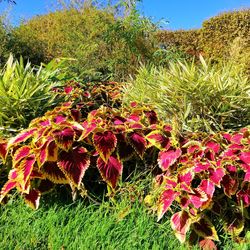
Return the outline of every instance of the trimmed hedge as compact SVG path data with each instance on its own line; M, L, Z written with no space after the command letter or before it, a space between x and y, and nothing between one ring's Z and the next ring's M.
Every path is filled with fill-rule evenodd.
M180 30L174 31L166 30L162 30L157 33L157 38L158 42L168 48L175 48L189 55L194 56L198 56L200 52L199 45L199 41L200 31L198 30L192 29L194 30Z
M230 12L226 12L219 15L211 18L203 22L203 25L200 34L200 44L206 56L216 60L227 59L230 55L230 49L235 39L239 37L243 39L247 39L249 47L250 41L250 9L243 10Z
M222 13L205 21L204 21L201 29L193 30L178 30L174 31L166 30L162 30L157 33L157 40L162 44L168 47L174 47L188 54L197 56L201 53L202 55L215 61L219 61L222 59L227 59L231 58L235 61L242 63L242 54L249 53L250 41L250 9ZM235 53L235 44L237 44L237 49L239 53ZM249 68L249 66L244 65Z

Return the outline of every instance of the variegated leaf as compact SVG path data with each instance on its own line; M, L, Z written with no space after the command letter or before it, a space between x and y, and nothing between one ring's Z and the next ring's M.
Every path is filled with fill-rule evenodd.
M189 214L185 211L181 211L176 213L171 217L171 226L178 240L182 243L184 243L186 239L186 233L187 233L189 229L191 224L191 220Z
M100 156L97 161L97 166L100 172L102 177L113 189L116 188L117 184L118 181L122 173L123 168L122 163L122 162L118 160L115 156L110 156L110 157L107 162L107 163L103 161L103 160Z
M40 198L41 194L38 190L34 189L33 190L32 188L28 194L24 194L24 198L27 205L29 205L33 210L38 209L39 205Z
M175 149L177 150L173 150L163 151L159 152L158 163L161 169L164 171L168 170L170 166L172 166L177 160L181 155L181 150L179 149Z
M94 145L100 156L103 160L105 162L107 162L109 158L114 151L116 147L117 143L117 139L115 135L112 131L107 131L103 132L98 132L93 135L93 141Z
M79 187L85 172L89 166L90 162L88 151L83 147L78 147L68 152L64 151L62 151L59 155L59 157L58 166L73 185Z

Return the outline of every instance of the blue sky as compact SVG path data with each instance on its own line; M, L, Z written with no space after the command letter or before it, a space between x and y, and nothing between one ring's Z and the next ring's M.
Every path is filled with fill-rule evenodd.
M156 21L162 18L169 21L169 24L164 27L172 29L184 29L197 28L201 27L203 21L221 12L243 8L250 7L250 0L203 0L205 1L197 0L144 0L140 8L145 15L152 17L154 21ZM9 14L9 18L12 23L18 23L20 19L26 19L36 15L42 14L46 12L53 7L51 3L56 1L50 0L16 0L17 5L11 7L12 9ZM5 10L11 9L9 5L5 3L0 3L0 14Z

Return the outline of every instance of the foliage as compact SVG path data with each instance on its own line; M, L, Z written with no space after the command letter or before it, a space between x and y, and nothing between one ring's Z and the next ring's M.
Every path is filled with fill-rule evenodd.
M160 113L163 119L168 121L176 119L182 130L195 131L230 129L247 126L250 121L250 87L249 80L239 70L237 66L228 64L220 65L214 65L209 62L207 64L201 57L199 66L198 64L186 62L170 63L168 69L152 67L151 68L143 67L138 71L138 74L133 82L127 85L124 92L124 105L132 101L136 101L139 103L146 103L156 107Z
M36 17L22 24L14 30L13 34L14 38L13 46L13 50L16 55L23 55L25 59L29 58L32 63L38 64L42 61L47 62L56 57L68 57L77 59L69 64L72 71L76 72L88 81L103 79L102 80L112 77L121 80L134 72L134 67L137 67L140 61L145 61L150 58L153 48L151 31L155 28L148 19L140 17L137 11L133 10L130 15L125 17L117 16L113 8L98 9L98 7L85 5L77 8L65 8L49 14Z
M250 60L249 62L250 54L250 48L249 44L250 40L242 37L238 37L234 39L229 49L229 56L228 60L242 68L250 80Z
M179 134L176 127L172 127L159 120L156 113L149 107L141 107L133 101L130 108L122 108L118 109L113 106L120 97L115 94L110 96L111 100L104 106L94 109L98 104L104 88L117 89L117 83L101 84L89 92L81 89L76 82L74 87L71 81L70 86L65 86L62 91L56 91L60 96L66 94L70 101L48 112L42 117L34 119L28 128L8 140L2 140L0 144L0 154L2 158L1 167L9 167L8 180L2 188L0 198L3 203L7 199L10 191L15 188L24 198L25 202L34 209L38 208L41 195L53 190L57 184L62 184L70 188L74 197L77 192L82 196L91 198L86 187L94 188L101 179L108 184L108 194L112 201L116 192L127 193L120 183L122 175L128 168L129 159L133 162L133 171L140 160L143 160L144 168L139 170L143 172L151 171L158 173L161 168L162 173L156 177L152 190L152 195L145 197L145 203L152 206L154 210L158 210L158 221L172 207L174 213L171 218L171 226L175 234L181 243L185 242L186 234L191 231L190 240L194 242L199 241L201 247L209 246L215 248L215 241L219 241L218 232L218 225L222 225L227 234L238 240L248 229L249 217L247 213L250 202L250 191L249 187L250 165L249 159L250 129L244 128L237 132L209 134L205 133L189 133ZM134 191L128 186L128 193L130 197ZM142 194L134 192L134 197L140 198ZM96 98L91 102L86 102L92 96ZM158 161L159 168L157 171L154 167Z
M74 192L77 188L83 193L85 192L82 181L85 173L88 169L96 166L102 177L113 190L116 187L123 171L123 161L127 160L135 155L142 158L147 148L147 141L145 134L150 132L154 127L157 122L156 114L148 108L135 108L130 112L102 106L98 109L92 111L88 114L87 119L81 119L81 105L76 105L76 107L71 107L71 103L65 103L64 105L46 113L44 117L38 118L32 121L28 129L24 130L16 136L1 145L2 149L1 154L4 162L11 162L12 169L9 175L9 180L2 189L1 194L1 201L5 197L8 192L15 187L24 195L25 199L32 207L37 208L40 195L55 185L53 184L69 184Z
M9 47L8 49L9 41L10 41L8 28L5 21L5 16L3 15L1 16L0 17L0 42L1 40L0 49L0 66L5 63L6 60L9 55Z
M248 230L250 197L250 128L245 128L233 133L202 134L196 133L187 135L180 139L178 145L174 147L167 146L164 150L159 152L158 163L163 172L162 174L156 177L152 192L158 201L154 204L158 214L158 222L167 211L171 211L172 215L171 220L171 226L176 236L182 243L186 241L186 234L190 230L192 236L190 240L199 239L202 244L209 244L213 250L215 246L213 241L219 241L219 237L214 225L215 221L219 230L224 229L226 233L239 240Z
M57 104L59 100L55 99L55 95L51 91L52 88L62 83L62 81L67 79L67 74L63 73L58 67L62 66L63 61L60 62L55 60L46 65L42 65L39 67L34 67L28 62L26 65L21 57L19 61L14 59L11 54L4 68L0 73L0 126L6 131L11 132L12 129L21 129L26 127L32 119L42 114L47 110Z
M161 30L156 33L157 41L161 44L165 46L167 50L175 49L192 57L199 57L200 52L201 53L199 37L200 35L200 31L198 30L192 29L194 30L178 30L174 31L166 30Z
M231 45L236 38L240 37L247 40L249 45L250 21L250 9L244 9L238 11L226 12L219 15L211 18L205 21L202 26L200 39L200 43L203 51L204 51L205 55L215 60L228 59Z

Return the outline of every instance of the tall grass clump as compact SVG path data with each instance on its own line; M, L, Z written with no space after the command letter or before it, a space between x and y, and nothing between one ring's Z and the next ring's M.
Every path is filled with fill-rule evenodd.
M226 64L215 65L206 61L201 57L200 64L185 62L170 63L168 68L160 68L144 66L140 68L136 77L125 87L124 100L125 105L132 101L149 104L157 108L163 119L170 121L173 119L177 120L183 130L194 131L206 131L226 129L234 129L249 125L250 121L250 83L248 79L236 65Z
M38 67L32 66L30 62L25 63L21 57L19 61L14 59L14 58L11 54L4 68L0 72L0 124L1 130L9 131L15 129L21 129L27 127L30 121L36 117L43 114L47 110L52 107L59 101L55 99L55 94L51 91L53 87L60 85L63 80L67 78L65 73L64 73L59 69L60 63L56 62L55 60L46 65L42 65Z

